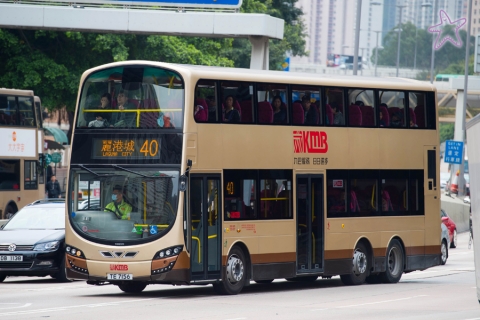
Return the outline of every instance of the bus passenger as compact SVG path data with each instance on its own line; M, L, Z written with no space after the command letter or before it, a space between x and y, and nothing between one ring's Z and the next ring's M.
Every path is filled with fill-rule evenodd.
M401 112L395 112L392 116L392 118L390 122L390 126L393 127L402 127L402 121L403 117Z
M273 98L272 103L273 109L274 107L273 113L274 111L273 118L273 123L286 123L286 114L285 110L281 108L283 102L282 101L281 97L277 95Z
M310 95L305 94L302 98L302 105L304 109L305 119L304 124L309 125L317 125L319 116L317 111L315 107L311 108L311 102Z
M95 112L93 117L89 116L90 120L88 126L89 127L107 127L109 126L110 114L106 112ZM104 93L101 98L100 101L100 105L95 109L104 109L106 110L111 109L111 95L108 93Z
M225 117L224 121L227 122L232 123L236 123L240 122L240 115L238 111L239 110L234 109L233 105L234 103L234 99L232 95L228 95L225 99L225 104L224 102L225 108Z
M216 120L217 109L216 100L214 96L208 96L207 95L206 100L208 107L208 121L211 122L215 122Z
M132 112L118 112L113 115L111 123L112 123L111 127L136 127L136 113ZM127 96L122 89L117 96L117 106L118 110L132 110L137 109L132 103L128 102Z
M115 213L116 216L120 219L124 220L128 220L129 219L132 208L128 203L124 201L123 197L122 188L120 185L116 185L113 189L112 198L113 201L108 204L105 208L105 211L109 211Z
M334 115L333 122L334 125L343 125L345 124L343 115L340 110L337 101L336 103L335 101L331 103L331 107Z

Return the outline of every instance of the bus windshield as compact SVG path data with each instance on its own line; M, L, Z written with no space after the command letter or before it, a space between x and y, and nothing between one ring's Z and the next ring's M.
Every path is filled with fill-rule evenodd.
M86 80L83 86L78 111L76 128L115 128L119 129L126 128L140 128L144 129L167 128L174 128L181 129L183 124L184 86L184 82L178 73L160 68L143 66L123 66L100 70L90 75Z
M162 170L126 168L116 166L97 168L80 165L76 168L72 168L70 180L73 198L69 210L69 215L71 223L77 231L87 237L99 240L119 242L132 241L148 241L156 239L166 233L176 218L178 195L178 182L179 172L174 170Z

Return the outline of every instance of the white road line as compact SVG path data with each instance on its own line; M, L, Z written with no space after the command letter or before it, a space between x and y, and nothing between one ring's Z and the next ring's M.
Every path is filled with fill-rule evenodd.
M21 306L9 307L4 307L1 305L17 305L20 303L0 303L0 311L3 310L7 309L24 308L29 306L33 304L31 303L27 303Z
M52 287L36 289L25 289L25 291L45 291L60 290L67 289L84 288L87 286L83 285L78 285L76 286L68 286L56 287Z
M238 318L224 319L227 320L239 320L248 319L243 317L242 318Z
M20 311L0 313L0 317L3 316L21 315L30 314L49 312L64 311L77 308L89 308L109 306L113 305L117 305L127 303L140 302L153 300L157 298L149 298L147 299L139 299L133 300L119 301L107 303L101 303L91 304L72 306L57 307L51 308L40 309Z
M354 307L370 305L385 303L399 301L412 299L420 297L424 297L427 295L417 295L419 296L415 296L409 297L396 299L386 300L374 302L365 303L352 305L342 306L335 307L331 308L317 309L310 310L313 311L320 311L330 309L349 308Z

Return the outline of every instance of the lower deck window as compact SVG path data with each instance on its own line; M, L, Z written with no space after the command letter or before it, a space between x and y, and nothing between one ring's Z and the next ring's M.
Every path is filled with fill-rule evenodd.
M7 190L20 190L20 160L0 160L0 190L6 191Z

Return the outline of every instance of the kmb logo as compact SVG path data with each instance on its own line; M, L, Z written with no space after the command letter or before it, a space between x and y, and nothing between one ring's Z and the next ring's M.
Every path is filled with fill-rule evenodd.
M128 265L112 264L110 264L110 270L119 271L128 271Z
M294 153L327 153L328 149L327 136L326 132L320 131L293 131Z

